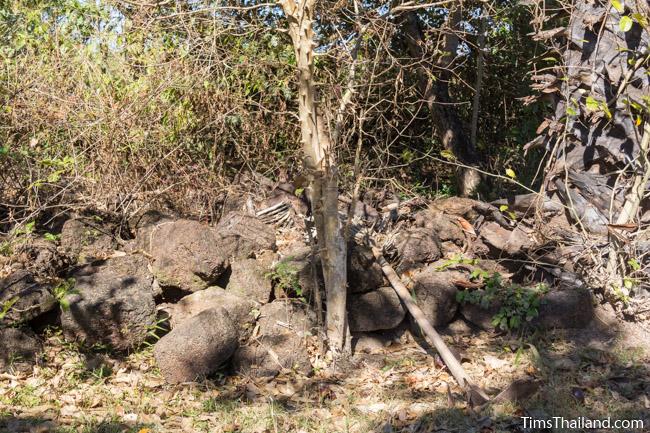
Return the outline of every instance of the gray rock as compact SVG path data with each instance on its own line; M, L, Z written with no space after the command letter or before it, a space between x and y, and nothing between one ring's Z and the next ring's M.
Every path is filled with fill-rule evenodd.
M153 278L147 268L148 262L144 257L137 255L114 258L82 267L71 276L75 279L75 292L66 297L69 307L62 309L61 320L65 337L72 340L82 340L89 344L107 344L117 350L125 351L136 347L143 343L156 317L152 286Z
M394 328L400 324L404 318L406 313L397 294L392 287L383 287L374 291L362 294L351 295L348 299L348 310L349 324L351 332L363 332L390 329Z
M170 383L177 383L193 381L215 372L230 358L237 348L239 338L237 329L224 308L220 307L205 310L194 316L187 319L158 341L154 347L154 356L157 364L166 381Z
M231 274L226 289L227 291L250 300L263 304L269 302L273 290L270 272L271 268L261 261L254 259L242 259L231 262Z
M67 220L62 227L60 242L61 247L64 252L72 261L89 262L97 258L101 259L110 256L117 247L117 243L114 236L115 228L112 224L91 218L84 218L80 217Z
M42 284L35 281L33 275L27 271L22 270L13 273L5 278L0 280L0 307L11 304L10 308L2 319L0 319L0 325L13 325L26 322L52 310L56 307L57 301L50 292L51 286L47 284Z
M270 250L275 251L276 245L275 229L273 227L263 223L260 219L243 213L235 212L231 212L221 219L215 228L221 238L220 246L228 252L228 257L243 258L248 258L252 256L254 252L264 250Z
M31 330L15 328L0 328L0 342L2 342L2 350L0 350L0 372L13 371L29 371L37 361L43 349L42 344L35 334Z
M184 297L175 304L164 304L160 306L160 309L167 312L170 317L170 327L175 328L188 319L208 309L221 307L225 309L233 322L242 332L249 328L255 320L253 313L254 309L259 308L259 304L251 299L241 297L231 293L219 287L211 287L194 293Z
M399 261L396 267L396 271L400 274L417 269L428 263L435 261L441 257L441 246L440 241L433 230L425 228L414 227L398 233L395 243L398 253Z
M543 296L540 304L539 315L532 323L544 329L560 328L564 329L571 328L583 328L587 326L594 317L593 301L589 290L570 287L565 287L557 290L553 290Z
M20 257L27 269L36 276L47 278L52 278L65 268L69 261L69 257L67 257L59 251L55 242L49 241L42 238L32 238L23 243L19 244L16 249L16 255Z
M438 236L441 242L452 242L457 245L462 245L466 239L463 231L458 223L456 218L434 209L426 209L417 213L415 217L415 225L418 227L422 227L434 231Z
M153 257L152 270L158 281L162 287L170 287L189 292L193 292L204 289L216 282L219 277L227 268L229 255L228 250L220 246L221 238L218 232L213 228L192 220L178 220L174 221L165 221L159 224L142 228L138 233L138 243Z
M531 321L531 325L543 329L557 328L564 329L587 327L595 315L591 295L588 290L573 288L561 288L551 290L541 298L538 316ZM485 330L495 329L491 322L495 315L499 313L502 303L496 299L486 308L468 303L461 306L461 314L469 322Z
M414 276L414 284L413 289L417 303L433 326L441 326L450 322L456 313L458 307L456 299L457 290L453 281L456 279L464 279L462 273L451 271L438 271L433 267L429 267Z
M306 337L312 333L315 322L313 315L308 311L304 304L288 300L277 300L261 307L258 323L259 327L259 333L258 337L238 349L233 358L233 366L236 372L258 376L274 376L283 369L290 369L305 374L310 374L312 369L305 341Z
M370 248L352 243L348 250L348 263L347 267L349 292L353 294L359 293L363 293L377 289L384 285L384 279L383 272L380 265L376 262L373 254Z
M516 254L533 246L534 243L529 234L519 225L510 231L502 227L498 224L494 222L488 222L481 226L479 234L482 240L488 245L511 256Z

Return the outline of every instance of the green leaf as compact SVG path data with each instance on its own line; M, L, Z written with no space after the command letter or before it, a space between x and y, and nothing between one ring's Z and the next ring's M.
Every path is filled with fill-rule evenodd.
M627 263L632 269L636 271L640 270L641 267L639 263L636 259L629 259Z
M648 18L643 15L639 13L636 13L632 14L632 18L633 18L644 28L646 28L648 25Z
M500 211L503 212L507 211L509 209L507 205L501 205L499 208Z
M445 149L446 150L442 150L440 153L441 156L448 160L455 160L456 158L454 154L450 151Z
M516 173L511 168L507 168L505 171L506 175L511 178L514 179L516 178Z
M611 0L611 4L619 13L623 13L624 12L624 8L621 2L617 0Z
M586 106L589 111L597 111L599 108L599 103L596 99L589 95L586 99Z
M633 20L628 16L624 16L620 18L619 25L619 29L623 32L627 32L632 29L633 24Z

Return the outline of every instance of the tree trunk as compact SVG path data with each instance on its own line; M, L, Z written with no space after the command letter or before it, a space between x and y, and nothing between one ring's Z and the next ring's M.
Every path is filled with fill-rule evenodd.
M327 334L330 348L336 355L350 352L350 342L346 308L347 285L346 278L346 250L341 223L338 217L338 175L329 135L317 107L313 74L313 57L314 37L313 26L314 0L303 0L298 3L294 0L281 0L280 3L289 22L289 31L293 44L298 71L299 115L305 164L311 175L311 192L312 212L317 232L317 240L323 271L326 289L326 320Z
M450 10L444 41L444 52L435 63L435 81L430 78L433 73L423 64L425 55L423 48L425 39L420 20L415 12L410 12L404 15L402 22L407 47L410 57L421 60L417 68L418 82L419 89L425 100L437 134L444 148L452 152L461 164L472 166L477 165L479 158L473 145L466 133L461 119L454 107L449 92L449 83L452 74L450 68L458 48L459 40L454 31L459 27L462 16L461 8L457 6ZM478 172L470 168L460 168L458 182L461 195L466 196L471 195L479 185L480 179Z

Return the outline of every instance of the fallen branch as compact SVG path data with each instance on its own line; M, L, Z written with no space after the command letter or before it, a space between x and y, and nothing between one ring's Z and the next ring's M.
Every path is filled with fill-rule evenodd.
M380 249L373 245L372 251L383 272L396 292L426 336L432 343L447 366L452 375L462 388L466 391L469 403L473 406L481 405L489 401L489 397L483 392L479 386L475 385L439 334L435 330L411 296L408 290L394 270L384 257Z

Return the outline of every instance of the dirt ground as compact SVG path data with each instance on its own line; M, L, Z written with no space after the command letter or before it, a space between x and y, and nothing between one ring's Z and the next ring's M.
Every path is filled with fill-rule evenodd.
M379 433L402 432L512 432L563 431L524 428L522 416L546 419L555 416L645 420L645 429L620 431L650 431L650 357L648 351L648 334L637 324L620 325L606 310L601 310L589 330L528 335L519 337L471 331L461 325L444 331L446 341L457 350L467 371L488 393L495 394L516 379L525 379L534 392L534 382L541 385L526 401L489 404L480 408L469 408L461 391L435 353L420 340L408 334L387 347L370 348L334 370L318 357L314 340L313 362L316 367L313 377L303 377L287 371L270 381L219 374L204 382L172 386L165 384L153 361L151 350L145 349L122 359L111 359L100 351L84 352L64 341L58 332L50 332L46 344L46 358L30 374L0 374L0 432L116 432L152 433L157 432L322 432Z

